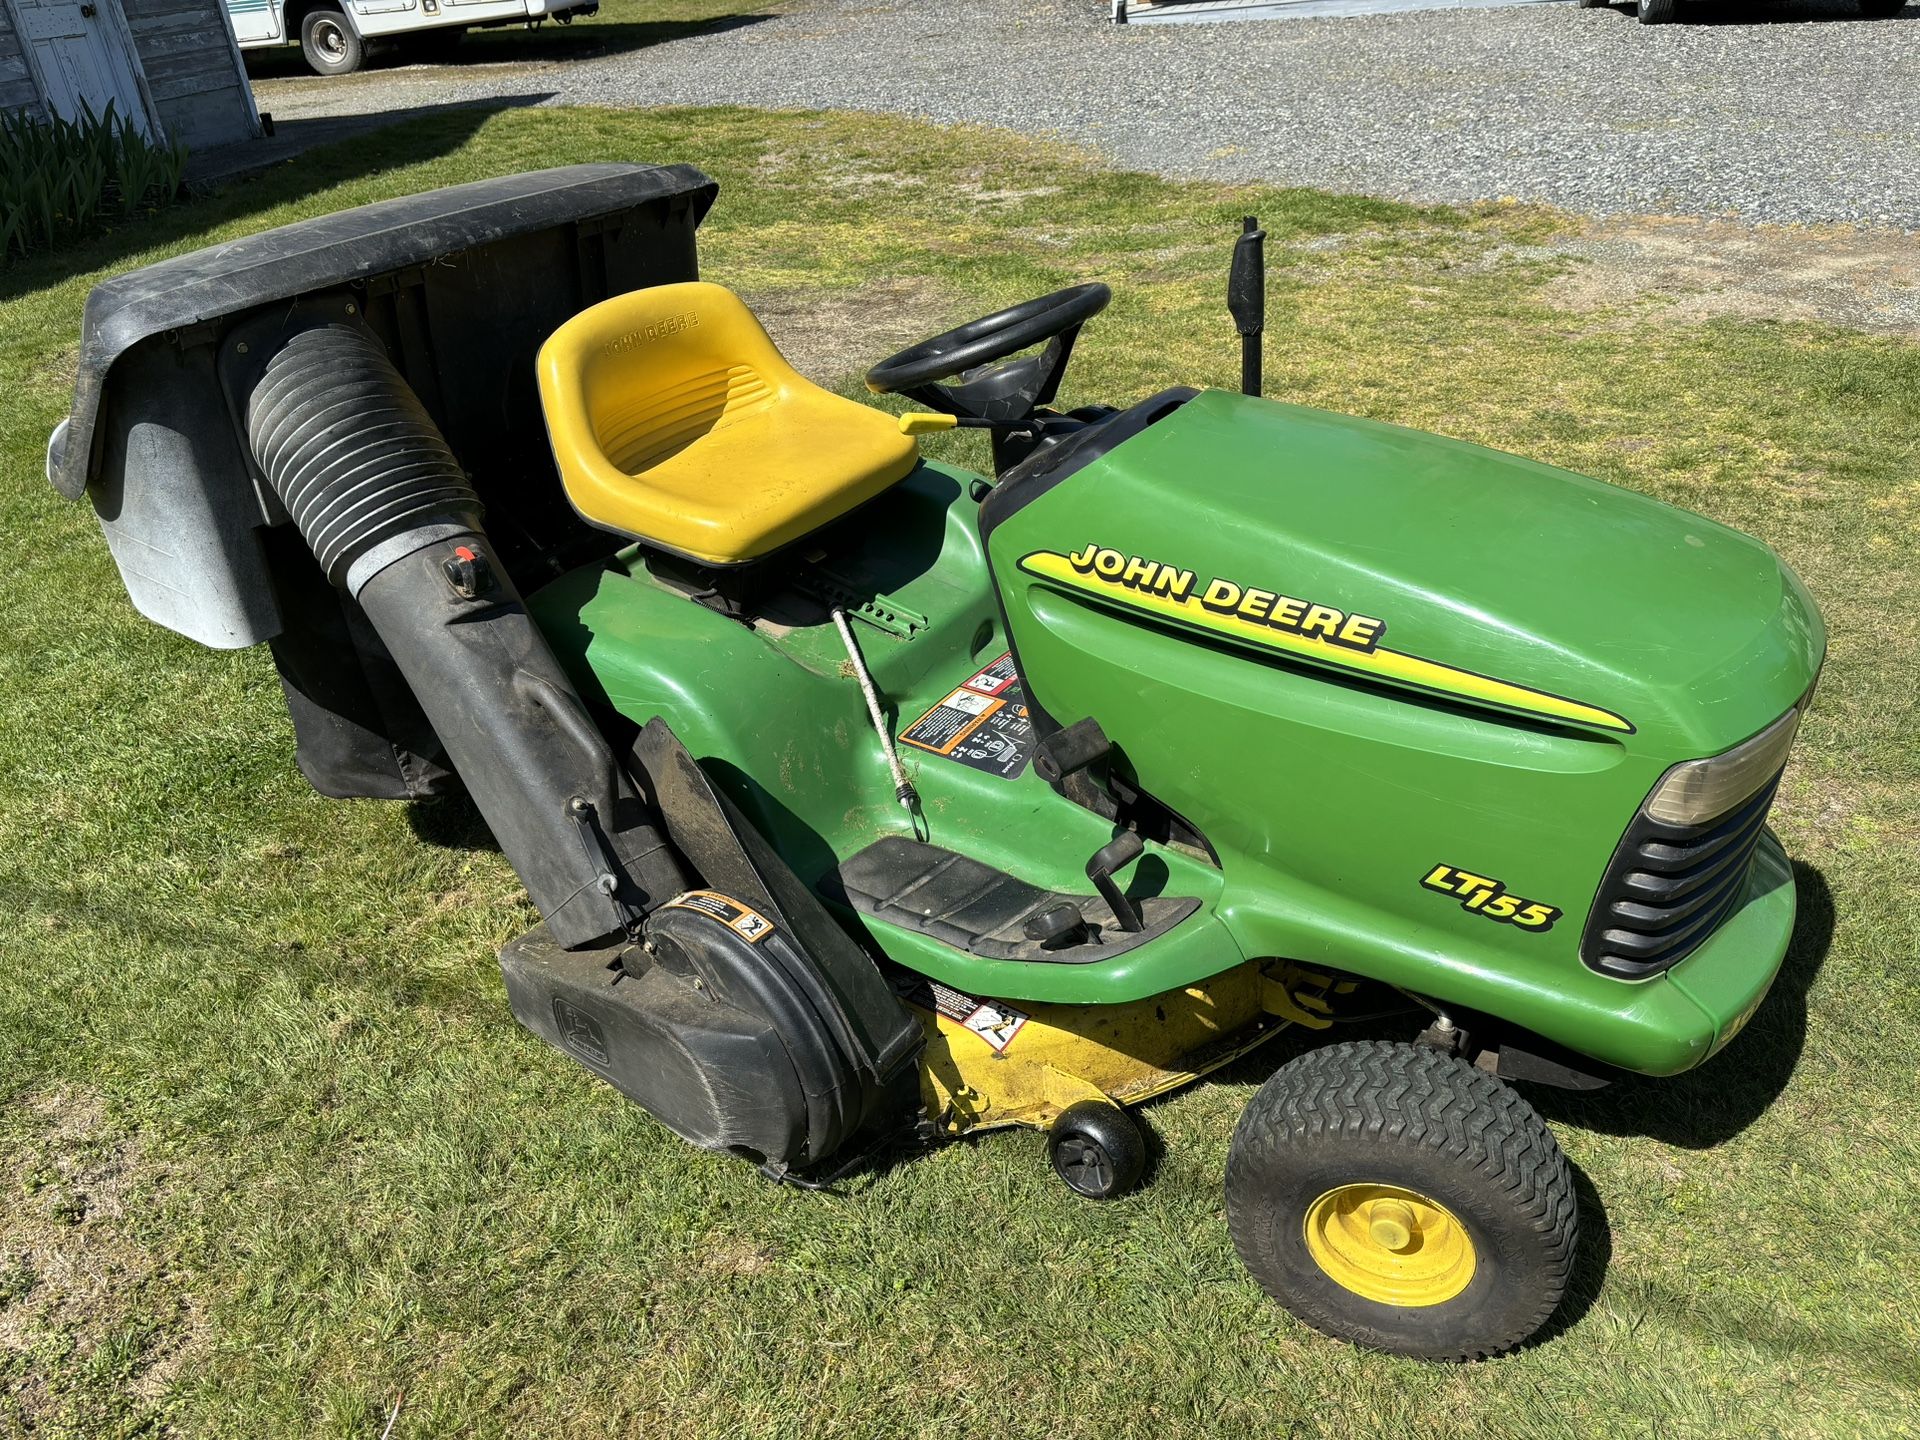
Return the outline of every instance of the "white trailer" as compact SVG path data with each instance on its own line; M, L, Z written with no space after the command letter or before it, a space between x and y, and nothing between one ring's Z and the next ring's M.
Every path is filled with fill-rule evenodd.
M320 75L339 75L358 69L370 42L392 42L425 57L448 52L466 29L539 22L550 17L563 23L598 10L600 0L224 0L238 43L243 50L298 43L308 66Z

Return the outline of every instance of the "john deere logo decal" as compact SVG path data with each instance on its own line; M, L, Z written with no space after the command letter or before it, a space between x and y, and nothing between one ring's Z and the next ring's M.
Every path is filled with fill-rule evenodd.
M1031 574L1132 609L1317 663L1430 692L1539 716L1630 734L1634 727L1622 717L1597 707L1384 647L1388 621L1218 576L1201 582L1194 571L1090 543L1071 555L1041 550L1022 557L1021 567Z

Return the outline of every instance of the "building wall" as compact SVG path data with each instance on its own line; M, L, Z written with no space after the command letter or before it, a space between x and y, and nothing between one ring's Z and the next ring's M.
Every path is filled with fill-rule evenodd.
M229 36L222 0L95 0L122 8L153 106L169 137L181 139L195 151L254 137L259 131L250 91ZM17 36L11 12L0 3L0 110L41 109L43 102Z
M249 138L258 132L250 91L230 42L222 0L122 0L152 97L167 132L196 150Z
M0 110L10 111L25 108L38 109L41 102L14 28L12 14L0 5Z

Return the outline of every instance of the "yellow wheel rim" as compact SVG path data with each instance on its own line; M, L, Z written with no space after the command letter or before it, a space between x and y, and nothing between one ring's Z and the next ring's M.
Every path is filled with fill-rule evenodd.
M1418 1192L1392 1185L1366 1183L1344 1185L1325 1192L1308 1209L1303 1226L1308 1253L1327 1275L1346 1290L1379 1303L1405 1307L1440 1305L1463 1292L1477 1268L1474 1245L1464 1226L1448 1209Z

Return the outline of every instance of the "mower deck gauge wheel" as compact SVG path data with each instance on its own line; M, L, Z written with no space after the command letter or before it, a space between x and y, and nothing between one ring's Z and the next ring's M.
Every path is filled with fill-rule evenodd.
M1111 1199L1127 1192L1137 1184L1145 1169L1146 1145L1138 1124L1117 1105L1097 1100L1086 1100L1065 1109L1048 1133L1048 1156L1057 1175L1076 1193L1091 1199Z

